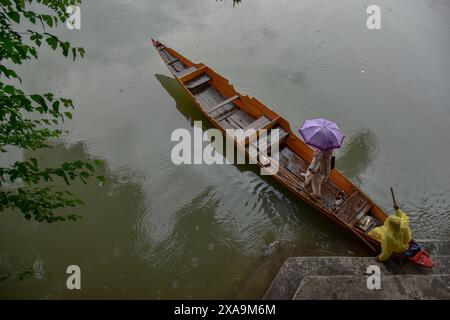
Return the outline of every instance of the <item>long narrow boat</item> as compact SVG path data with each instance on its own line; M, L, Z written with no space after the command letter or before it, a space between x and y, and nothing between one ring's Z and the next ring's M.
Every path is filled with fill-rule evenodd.
M254 98L237 92L229 81L204 64L192 62L174 50L153 39L153 45L170 71L191 98L197 107L213 125L225 134L227 129L254 129L258 131L265 128L268 137L271 130L278 129L278 141L269 141L263 150L256 145L257 152L250 148L252 136L243 141L233 139L236 146L257 164L262 167L267 167L267 161L277 161L278 169L272 177L297 196L339 225L343 227L360 239L368 246L375 251L380 249L380 241L368 235L369 230L382 224L388 215L359 189L337 170L333 168L329 180L322 185L322 197L318 199L311 195L310 187L304 187L304 179L301 173L306 172L307 168L313 157L313 150L296 135L292 131L288 122L282 117ZM432 267L433 263L426 251L415 242L411 241L410 251L397 255L421 266ZM278 144L278 155L272 157L270 147ZM369 225L363 223L369 221Z

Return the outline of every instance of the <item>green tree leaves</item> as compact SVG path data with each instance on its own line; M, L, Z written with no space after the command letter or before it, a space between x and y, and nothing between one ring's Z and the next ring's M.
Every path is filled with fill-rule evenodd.
M47 15L45 15L45 14L41 16L43 21L51 28L53 27L54 23L53 16Z
M16 11L9 11L8 13L7 11L7 16L12 19L12 20L18 24L20 23L20 14Z
M14 85L13 81L21 83L21 79L11 66L21 64L25 61L38 58L38 50L44 42L53 50L59 49L66 58L71 53L74 60L78 56L84 57L85 52L83 48L72 47L70 43L62 40L45 29L54 27L60 22L65 22L68 17L66 7L70 5L79 5L81 0L0 0L0 153L4 153L12 146L17 148L34 150L42 148L49 148L48 142L49 138L58 138L63 132L57 126L66 119L72 119L72 113L66 109L74 109L72 100L61 97L55 97L53 93L26 93ZM83 205L82 201L76 198L68 191L56 190L52 185L53 179L62 179L68 185L77 180L86 183L94 176L103 184L105 180L103 176L95 176L96 167L103 165L101 160L66 162L55 168L41 168L36 157L26 160L18 161L7 167L0 167L0 213L8 208L19 210L26 219L32 219L42 222L53 222L79 219L75 214L62 215L56 213L58 209ZM36 28L25 31L16 29L27 21ZM30 10L32 2L34 10ZM3 83L7 78L9 83Z
M47 37L46 41L50 47L54 50L57 48L58 44L58 38L55 36L50 36L48 37Z

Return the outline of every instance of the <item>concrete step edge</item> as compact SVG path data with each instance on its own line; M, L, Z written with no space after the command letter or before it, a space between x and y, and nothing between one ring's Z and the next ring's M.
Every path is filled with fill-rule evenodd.
M425 280L427 284L430 284L433 279L445 279L446 289L441 286L440 291L443 299L450 299L450 274L441 274L419 275L414 275L410 274L408 275L386 275L382 276L384 283L388 278L388 283L394 284L396 279L401 279L404 284L405 279L413 279L415 283ZM302 280L297 290L291 299L295 299L303 294L302 290L309 290L309 288L304 289L305 285L310 285L311 281L315 282L323 279L327 280L331 280L342 279L342 283L348 288L352 288L352 285L349 286L348 281L356 279L363 284L367 279L369 275L334 275L330 276L320 275L313 275L309 276L305 276ZM343 289L339 285L339 280L329 291L328 289L326 294L329 294L335 290L339 290ZM319 297L315 296L312 294L312 299L322 299ZM433 287L433 291L435 291L439 288ZM382 294L382 291L372 291ZM424 287L424 289L430 290L430 288ZM387 299L391 299L393 297L386 297ZM358 299L357 295L354 299ZM392 290L389 291L391 294Z
M291 299L302 280L303 276L314 275L308 272L317 272L321 273L328 269L332 270L342 268L347 272L350 270L359 270L358 274L363 274L362 265L367 266L370 264L379 265L381 269L389 274L404 274L435 274L433 270L437 272L440 270L450 270L450 256L446 255L432 257L436 262L437 267L433 269L428 269L410 264L401 265L396 262L391 262L387 264L383 264L376 261L374 257L348 257L338 256L316 257L293 257L286 259L273 280L264 294L263 299L267 300L272 299ZM319 275L327 275L325 272ZM440 264L442 262L446 263L444 265ZM331 271L328 275L332 275ZM306 268L307 272L304 273Z

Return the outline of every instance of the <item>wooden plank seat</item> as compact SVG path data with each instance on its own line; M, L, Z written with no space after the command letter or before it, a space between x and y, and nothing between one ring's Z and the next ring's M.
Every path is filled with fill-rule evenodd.
M206 112L209 114L214 113L212 112L216 111L221 108L235 100L239 98L239 95L235 95L219 103L209 110Z
M259 132L258 130L271 121L266 116L262 116L255 120L249 123L245 123L245 121L240 117L234 117L234 114L228 117L228 121L237 128L243 129L245 136L240 136L237 142L244 145L249 143L259 136ZM252 132L249 136L248 132ZM254 129L251 131L248 130Z
M236 129L244 129L244 128L255 120L255 118L244 110L240 109L238 112L234 113L227 118L227 120L233 124Z
M192 67L185 69L181 70L177 72L177 76L180 78L185 76L191 73L196 71L197 69L197 68L193 66L194 67Z
M222 115L218 118L215 120L218 122L220 122L225 119L229 117L238 111L242 109L239 108L234 105L232 106L235 106L234 108L228 112Z
M176 58L172 60L167 63L168 65L172 65L174 63L178 62L179 60L180 59Z
M275 119L271 120L265 116L262 116L257 119L242 129L245 131L252 129L256 132L246 138L246 143L249 143L254 140L262 133L261 130L264 129L268 130L277 124L280 117L276 117ZM281 130L285 132L282 128Z
M226 118L222 119L219 123L226 129L242 129L249 124L255 120L255 118L251 115L240 108L233 104L233 106L236 106L237 110L231 109L230 112L227 112Z
M278 150L282 144L286 141L289 135L289 133L282 128L280 127L275 129L279 130L279 134L276 140L272 140L272 136L271 131L268 136L268 141L267 146L262 146L260 149L265 152L267 153L271 152L274 145L278 144L279 148L278 146Z
M170 65L168 65L168 67L174 70L177 75L180 71L184 70L184 66L180 61L176 61Z
M175 58L175 57L170 54L167 50L164 50L167 48L164 48L160 50L160 53L163 58L163 59L165 62L170 61Z
M196 89L209 82L211 79L208 75L204 74L202 74L202 75L186 83L185 85L189 90L193 90Z
M177 58L170 54L169 52L165 51L161 51L162 56L164 56L164 60L165 60L168 67L171 70L177 74L186 68L184 64Z
M274 145L278 144L279 148L277 149L280 149L280 147L286 140L289 135L290 134L286 131L280 128L280 133L277 139L273 140L272 141L272 136L270 132L265 133L259 136L258 141L258 145L256 144L256 140L251 141L250 144L254 147L258 146L258 150L268 154L272 151ZM265 139L265 143L261 142Z
M366 207L369 202L362 194L357 191L350 195L346 200L335 213L337 216L347 223L350 224L354 222L358 213Z
M261 148L261 144L257 144L256 139L252 141L250 141L246 147L247 152L249 157L255 160L257 160L265 166L268 166L270 163L270 158L266 153L267 146L266 148ZM259 136L260 139L265 139L269 140L267 136L267 132L266 132Z
M322 204L331 210L335 211L340 209L345 203L348 197L348 196L344 191L344 195L343 202L339 203L335 202L338 200L338 196L341 191L330 179L328 179L322 183L321 189L321 193L322 195L320 201ZM311 189L311 193L312 192L312 188L310 185Z
M307 169L309 165L308 163L294 152L287 146L280 148L280 163L284 166L291 172L299 178L303 179L302 173L306 172Z
M272 153L273 147L278 143L278 151L281 145L285 142L289 135L289 133L281 128L280 128L280 133L277 139L273 140L271 135L269 131L264 133L258 137L258 143L256 143L256 140L250 141L247 149L250 157L255 158L259 153L259 158L260 162L264 165L270 164ZM262 143L263 139L267 139L265 143ZM278 160L281 166L283 166L279 158Z
M244 130L245 131L250 129L254 129L257 130L263 128L266 124L270 123L270 119L263 115L264 116L262 116L258 118L247 126L243 128Z
M355 216L355 218L350 221L351 226L352 225L354 225L359 221L360 221L362 217L368 214L371 210L373 206L372 205L369 201Z
M272 120L264 116L262 116L257 119L244 128L244 130L253 129L258 130L265 129L269 129L276 125L278 122L280 118L279 116L275 118Z

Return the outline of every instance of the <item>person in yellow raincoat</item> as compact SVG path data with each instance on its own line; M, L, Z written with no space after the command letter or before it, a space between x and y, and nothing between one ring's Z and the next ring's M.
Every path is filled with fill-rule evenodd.
M381 243L382 252L377 258L381 261L385 261L394 253L398 253L406 251L409 247L409 243L412 239L412 234L409 225L409 217L397 207L395 207L397 213L388 217L385 221L383 226L375 228L369 232L370 236L379 240Z

